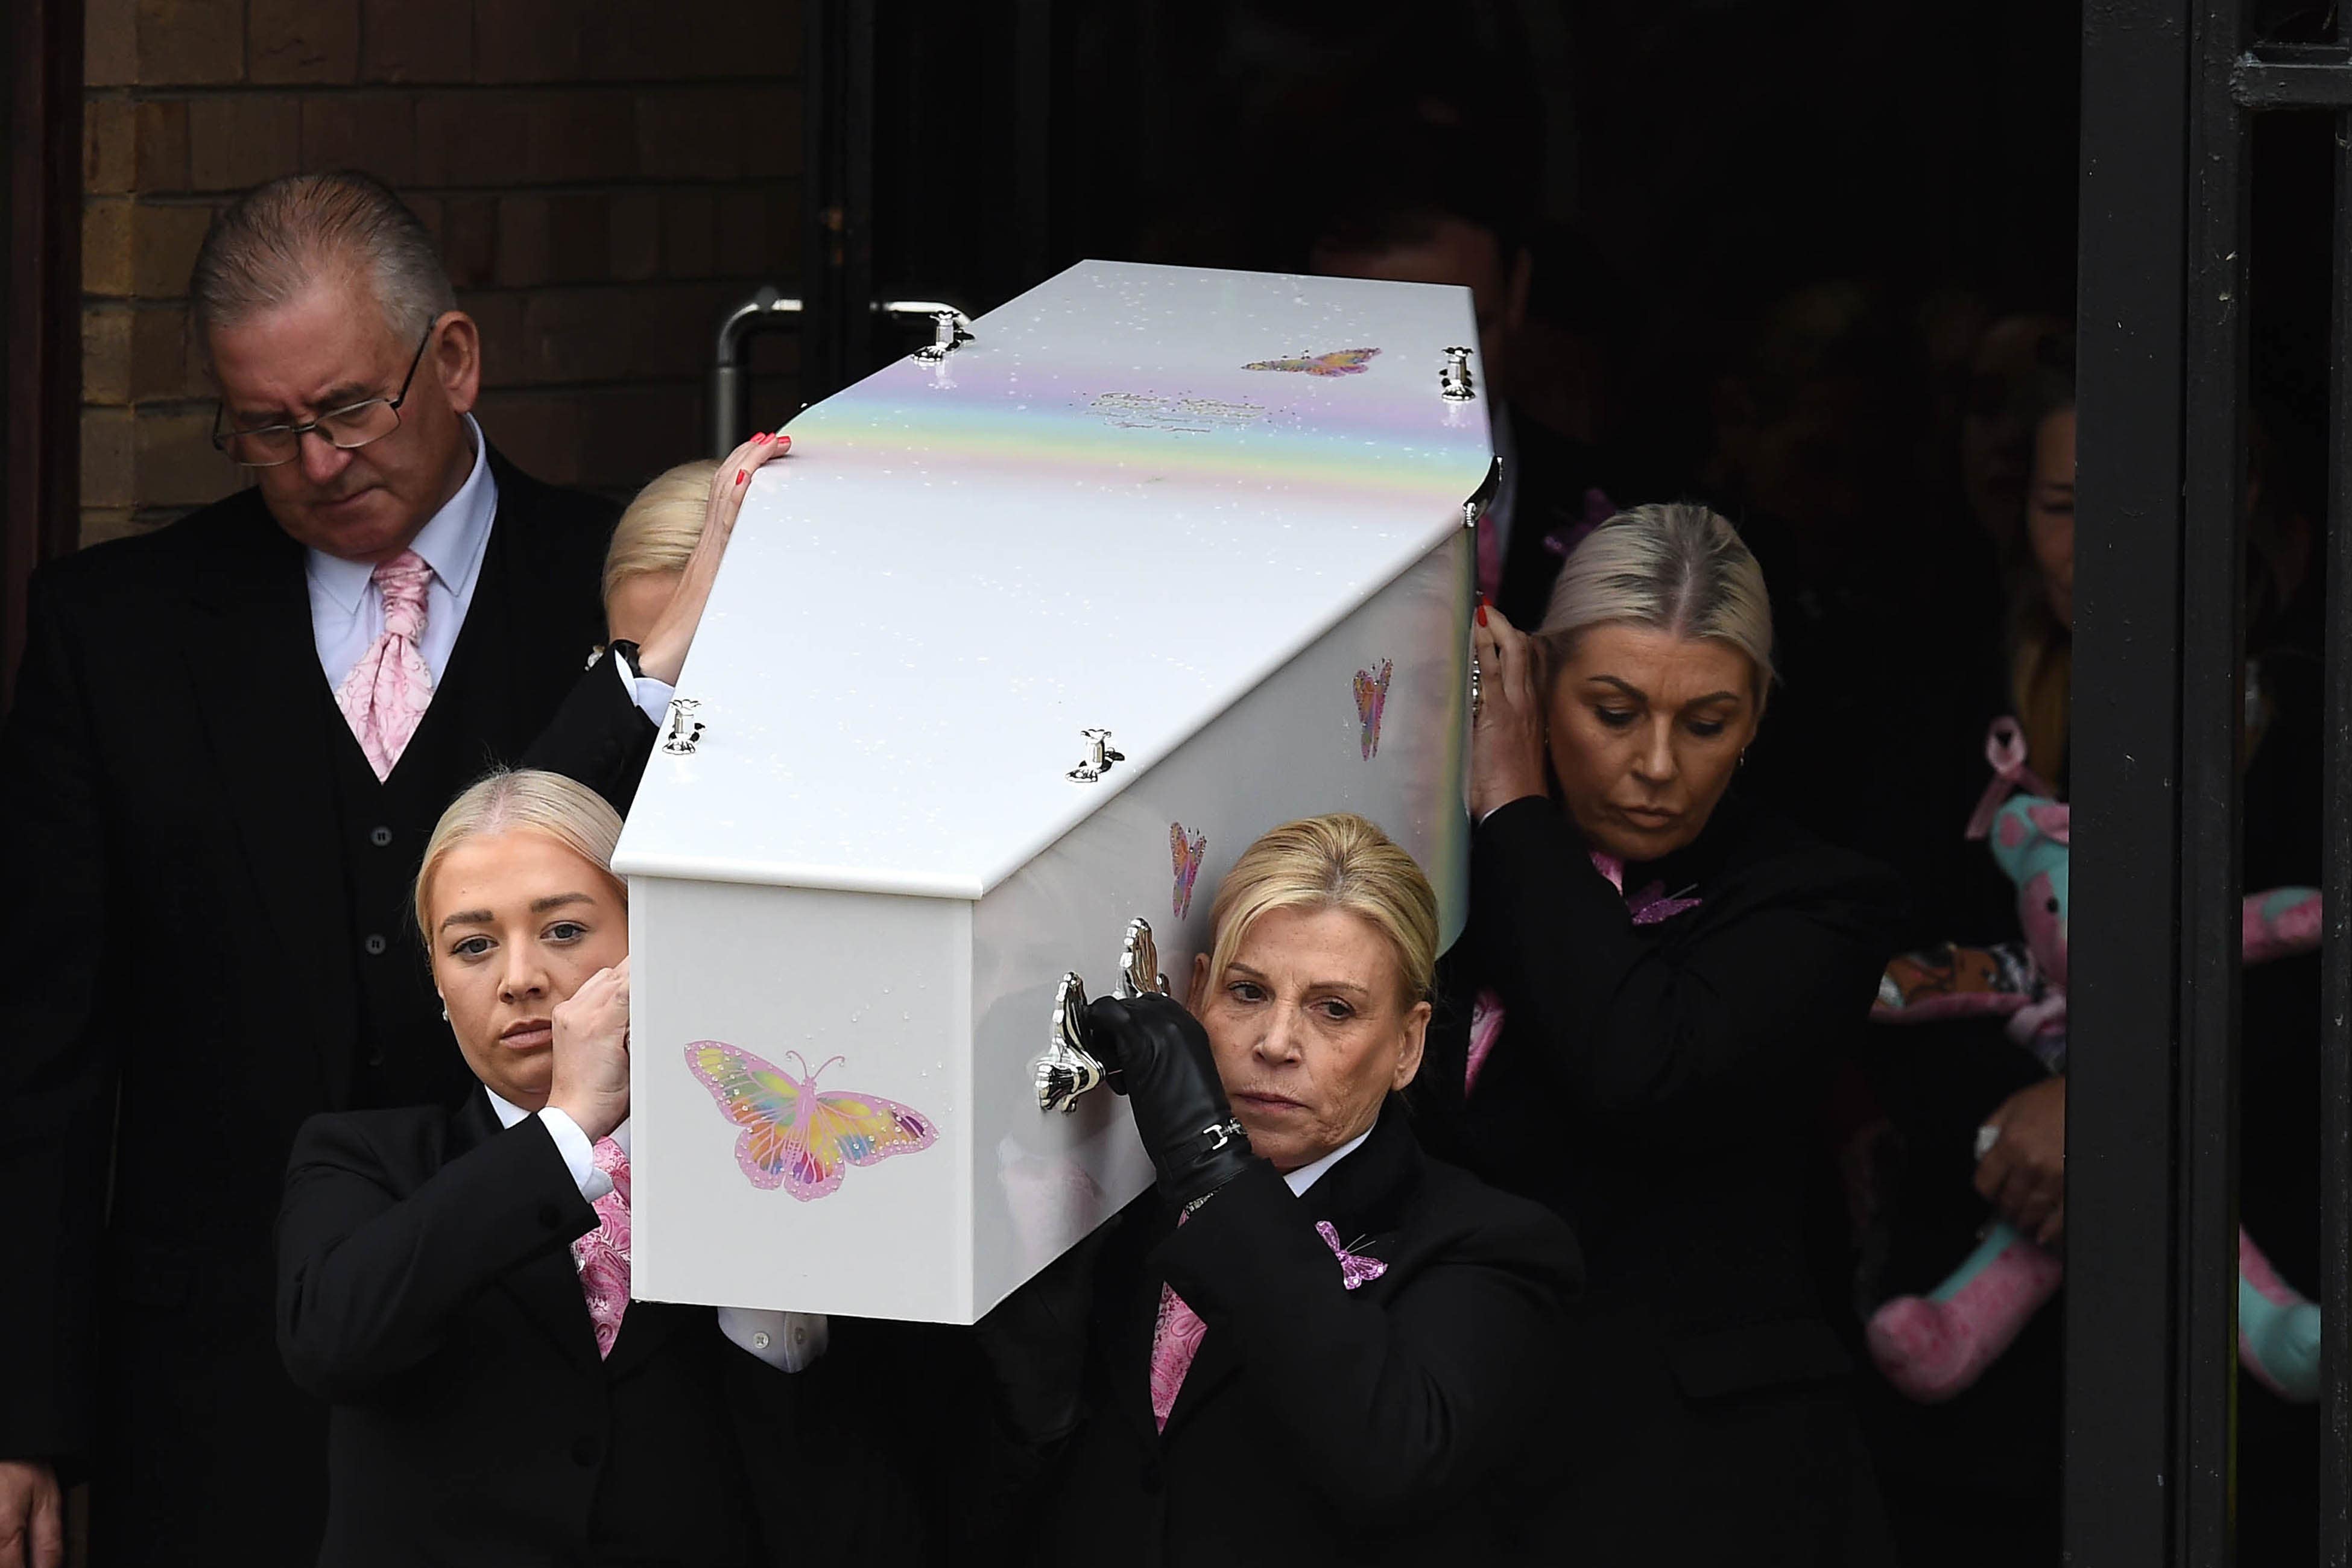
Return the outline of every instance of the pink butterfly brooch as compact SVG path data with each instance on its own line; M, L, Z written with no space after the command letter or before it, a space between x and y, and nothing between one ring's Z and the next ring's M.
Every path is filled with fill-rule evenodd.
M1621 859L1599 851L1591 852L1591 862L1624 898L1633 923L1638 926L1658 924L1689 910L1699 907L1703 900L1693 895L1696 889L1688 887L1680 893L1668 896L1662 882L1655 881L1636 891L1627 894L1622 887L1623 867Z
M1378 348L1358 348L1338 351L1318 355L1268 360L1251 363L1243 366L1245 370L1301 373L1320 377L1358 374L1369 368L1368 362L1381 352Z
M1181 919L1186 916L1205 849L1205 833L1188 835L1179 823L1171 823L1171 857L1174 879L1171 904L1175 917Z
M1351 1253L1340 1242L1335 1226L1329 1221L1318 1221L1315 1229L1334 1254L1340 1266L1344 1288L1352 1290L1385 1273L1388 1265L1381 1260Z
M1356 706L1362 725L1360 742L1362 758L1369 760L1377 753L1381 726L1392 670L1392 661L1384 659L1380 663L1377 677L1369 669L1359 669L1353 677L1353 689Z
M796 1051L785 1054L802 1068L797 1075L786 1073L752 1054L720 1041L698 1041L686 1047L686 1061L730 1121L742 1130L734 1147L738 1164L753 1186L766 1191L781 1185L794 1198L805 1202L829 1195L841 1185L847 1168L927 1148L936 1141L937 1126L928 1116L877 1095L816 1092L815 1079L842 1058L837 1056L812 1071Z

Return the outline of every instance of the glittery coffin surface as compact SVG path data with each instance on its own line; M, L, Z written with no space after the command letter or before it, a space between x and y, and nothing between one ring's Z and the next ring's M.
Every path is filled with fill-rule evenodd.
M656 753L623 839L635 936L635 1286L641 1297L970 1322L1139 1190L1149 1176L1123 1104L1097 1092L1067 1117L1039 1112L1029 1076L1064 969L1108 989L1129 916L1152 920L1163 966L1181 993L1223 874L1258 832L1297 814L1354 808L1381 820L1433 873L1452 936L1462 916L1469 549L1460 510L1489 466L1484 407L1437 395L1444 347L1474 340L1466 293L1436 288L1087 263L977 321L972 341L935 369L903 360L800 417L792 457L758 476L681 687L707 728L693 755ZM921 1111L937 1142L858 1171L819 1202L754 1185L734 1157L739 1132L682 1053L710 1039L767 1059L848 1058L845 1083ZM1342 376L1247 370L1248 363L1376 345L1381 350ZM1070 783L1088 726L1108 727L1122 759L1097 784Z

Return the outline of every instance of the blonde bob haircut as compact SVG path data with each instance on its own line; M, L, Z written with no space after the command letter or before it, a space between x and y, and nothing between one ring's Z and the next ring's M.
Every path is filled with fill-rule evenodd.
M1213 984L1223 975L1251 928L1262 917L1276 910L1343 910L1366 921L1386 938L1393 951L1408 1006L1431 997L1438 942L1437 897L1419 865L1376 825L1360 815L1339 813L1296 820L1273 828L1252 844L1223 879L1214 900L1212 918L1214 941L1208 982Z
M623 825L618 813L596 793L566 776L545 771L499 769L460 794L443 813L428 841L415 887L415 916L430 951L431 927L427 900L433 879L445 858L457 847L470 840L520 831L539 833L558 842L612 879L625 905L626 887L611 870L612 857Z
M1773 679L1771 606L1762 570L1728 520L1694 502L1640 506L1610 518L1576 546L1559 570L1537 638L1550 672L1563 667L1582 632L1595 626L1621 623L1727 645L1747 656L1752 669L1751 696L1760 715Z
M624 510L609 545L603 577L603 595L608 603L619 584L636 575L683 572L701 535L709 508L710 488L719 465L712 459L699 459L674 466L646 484Z

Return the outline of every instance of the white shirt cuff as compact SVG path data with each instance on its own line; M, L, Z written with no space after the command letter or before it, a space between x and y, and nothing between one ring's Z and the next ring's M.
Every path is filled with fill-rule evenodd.
M592 1203L614 1190L612 1178L595 1166L593 1143L567 1112L551 1106L536 1113L546 1127L583 1198Z
M740 1348L778 1370L790 1373L804 1371L824 1354L829 1342L829 1323L824 1315L788 1311L721 1307L717 1310L717 1322L722 1333Z
M633 703L658 728L675 694L675 687L656 678L632 675L626 660L616 658L614 662L619 679Z

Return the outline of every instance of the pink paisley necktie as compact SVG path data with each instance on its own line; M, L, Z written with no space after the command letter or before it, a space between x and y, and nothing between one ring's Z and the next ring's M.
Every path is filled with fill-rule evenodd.
M434 681L417 645L425 626L425 595L433 569L413 551L407 551L374 567L372 578L383 596L385 628L338 687L334 697L380 782L388 777L415 732L431 700Z
M593 1146L594 1165L612 1179L612 1190L591 1205L599 1218L598 1228L573 1242L572 1252L601 1358L610 1356L628 1303L630 1278L629 1164L626 1154L612 1138L599 1139Z
M1204 1321L1169 1285L1162 1285L1150 1368L1150 1402L1157 1429L1163 1431L1206 1330ZM1318 1221L1315 1228L1339 1263L1344 1289L1351 1291L1385 1272L1386 1263L1348 1252L1329 1221Z

